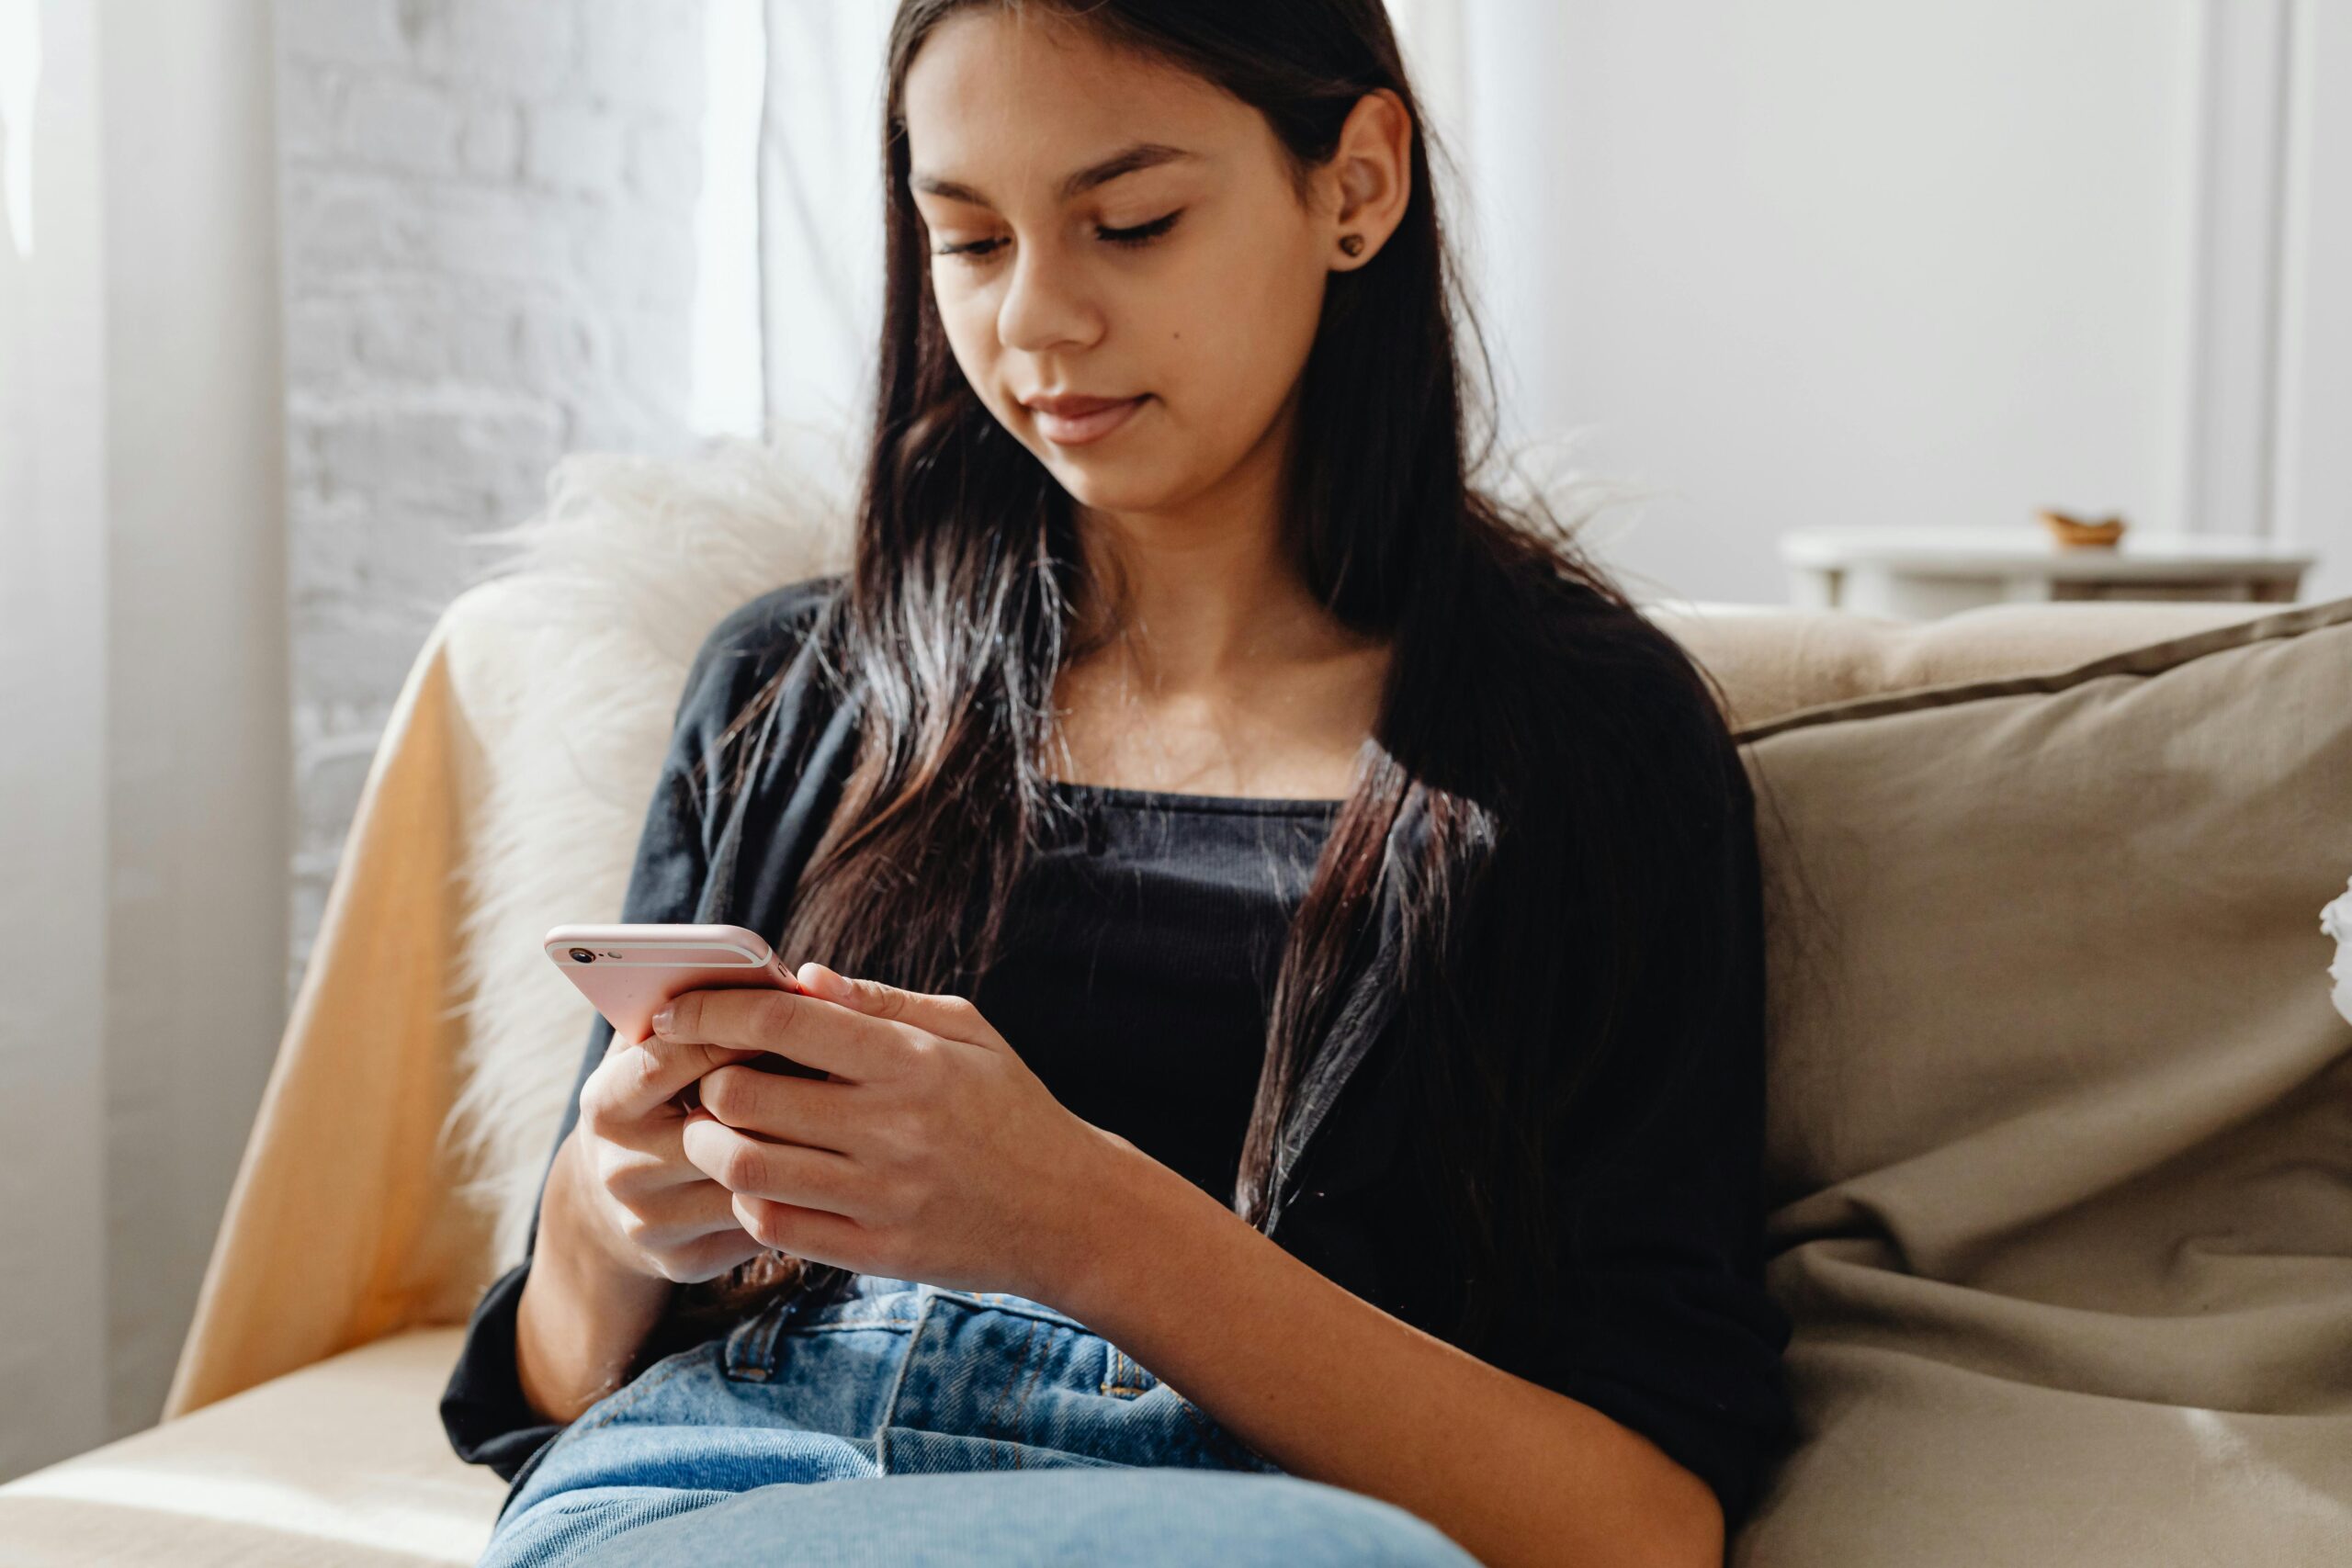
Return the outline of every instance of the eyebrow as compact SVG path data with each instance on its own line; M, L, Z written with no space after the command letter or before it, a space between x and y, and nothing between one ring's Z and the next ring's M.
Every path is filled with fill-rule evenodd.
M1199 159L1199 154L1166 144L1146 142L1135 144L1105 159L1070 174L1059 184L1058 197L1065 202L1124 175L1179 161ZM910 178L911 188L923 193L987 207L993 205L969 186L920 172Z

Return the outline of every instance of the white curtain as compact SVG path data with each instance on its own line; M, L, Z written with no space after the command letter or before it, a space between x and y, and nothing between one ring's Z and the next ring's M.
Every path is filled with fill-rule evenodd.
M768 58L759 175L765 378L769 419L844 432L862 427L870 407L874 348L880 332L882 188L881 138L884 51L894 6L886 0L765 0Z
M1455 137L1461 127L1463 108L1464 0L1389 0L1387 8L1405 59L1407 71L1433 133L1442 141Z
M39 0L0 0L0 1478L89 1447L106 1436L104 1062L87 1018L104 994L105 877L103 439L96 393L104 332L97 273L96 37L87 14L44 18Z
M238 1161L283 1024L288 857L281 384L278 373L270 9L266 1L0 0L0 1477L9 1477L153 1423L160 1411Z

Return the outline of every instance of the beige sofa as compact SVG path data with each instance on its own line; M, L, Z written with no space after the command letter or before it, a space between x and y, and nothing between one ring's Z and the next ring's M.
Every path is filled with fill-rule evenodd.
M1817 611L1671 603L1646 607L1722 680L1772 807L1767 862L1804 855L1814 917L1774 893L1773 1286L1797 1319L1790 1365L1806 1430L1733 1557L1795 1568L2312 1561L2352 1542L2352 1374L2312 1356L2315 1336L2352 1344L2352 1213L2326 1190L2352 1175L2352 1123L2314 1090L2343 1084L2352 1030L2331 1008L2320 908L2352 874L2352 603L2316 606L2179 604L1999 605L1918 626ZM571 459L521 565L452 602L416 658L375 761L233 1193L162 1425L0 1486L0 1562L317 1564L469 1563L486 1538L504 1485L448 1450L435 1405L478 1292L511 1259L588 1020L530 941L556 919L609 918L685 660L716 615L764 587L834 565L840 544L782 475L737 468ZM2085 822L2124 830L2139 800L2233 858L2206 879L2176 876L2177 843L2082 842ZM2237 997L2202 1010L2165 977L2200 969L2209 942ZM2291 1212L2232 1252L2233 1202ZM2042 874L2066 884L2045 916L2008 895ZM2181 946L2119 957L2143 918ZM586 682L612 694L603 723L567 702ZM2042 998L1982 984L1986 962ZM2052 975L2080 980L2063 1006L2048 1000Z

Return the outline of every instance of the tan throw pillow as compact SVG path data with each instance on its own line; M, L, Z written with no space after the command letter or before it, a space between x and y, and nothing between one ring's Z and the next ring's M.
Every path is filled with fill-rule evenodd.
M1736 1547L1736 1563L1819 1568L2339 1561L2352 1540L2352 1027L2330 1002L2330 942L2313 920L2352 872L2352 598L2295 608L2040 676L1962 682L1808 708L1744 731L1770 897L1769 1284L1797 1324L1787 1359L1802 1430Z

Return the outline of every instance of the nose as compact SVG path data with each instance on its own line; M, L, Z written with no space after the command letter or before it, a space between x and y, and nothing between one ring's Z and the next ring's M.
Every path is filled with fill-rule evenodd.
M1060 259L1046 247L1032 245L1016 254L999 309L999 336L1005 348L1032 353L1090 344L1102 333L1101 311L1090 296L1079 265Z

